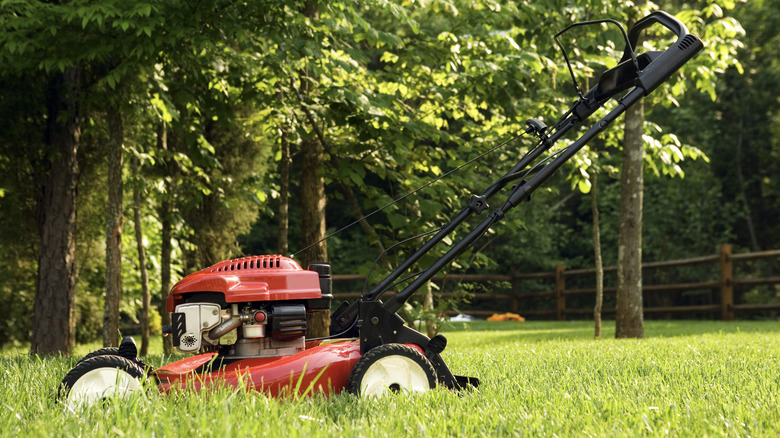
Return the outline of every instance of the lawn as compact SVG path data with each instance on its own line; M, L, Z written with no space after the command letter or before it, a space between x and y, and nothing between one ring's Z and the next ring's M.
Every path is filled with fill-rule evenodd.
M161 396L151 390L128 399L72 414L53 402L56 387L75 359L29 357L19 350L5 349L0 357L4 374L0 388L2 409L1 436L152 436L183 437L206 436L513 436L517 435L552 436L780 436L780 323L772 321L702 322L647 321L643 340L614 340L614 324L606 321L604 339L592 340L592 322L473 322L444 328L450 342L444 356L454 373L479 377L483 381L479 390L456 393L441 388L422 395L360 400L352 396L272 399L255 392L225 390L207 393ZM164 362L158 350L147 362L158 365ZM92 346L81 346L74 356L86 353Z

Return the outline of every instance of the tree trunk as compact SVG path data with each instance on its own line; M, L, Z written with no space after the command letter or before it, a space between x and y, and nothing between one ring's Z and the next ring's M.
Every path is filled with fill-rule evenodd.
M739 117L739 125L737 131L737 136L735 144L735 164L738 180L740 198L744 211L749 238L752 251L756 252L760 250L751 211L748 200L746 188L747 186L742 170L743 131L744 127L744 118L741 114Z
M322 146L317 138L309 138L303 142L301 150L302 165L301 170L301 204L302 216L301 225L302 247L307 246L324 238L326 230L325 213L326 200L324 192L324 180L319 174L319 170L322 164L323 156ZM329 335L330 315L330 310L313 313L309 322L308 337L320 337ZM304 269L312 262L327 261L327 242L323 241L301 253L301 263Z
M354 192L348 184L341 181L340 185L351 207L353 213L363 233L376 243L374 243L376 250L379 257L383 256L385 252L385 249L379 236L371 225L366 221L359 202ZM390 271L392 271L392 267L387 261L384 266Z
M312 137L303 140L301 147L301 203L302 211L301 232L303 248L325 238L326 234L326 222L325 214L326 200L324 192L324 180L320 174L320 170L324 156L323 150L324 146L319 139ZM311 315L307 331L307 337L321 337L329 335L330 315L330 310L316 312ZM305 251L301 255L301 263L305 270L310 262L327 261L327 243L323 241ZM305 16L316 20L319 16L318 2L312 1L305 4L301 12ZM315 80L306 68L301 74L301 92L304 97L310 94L310 82ZM313 129L317 129L316 124Z
M600 236L600 228L597 190L598 188L598 174L595 169L592 173L591 201L593 234L594 244L594 252L596 285L596 302L594 308L594 337L598 340L601 336L601 330L602 322L601 318L603 299L603 278L604 272L603 267Z
M161 204L160 210L161 224L161 257L160 262L161 268L161 300L160 311L162 318L162 325L167 326L171 326L171 316L167 309L167 299L171 286L171 269L172 231L170 202L165 198ZM163 350L164 354L172 354L173 350L172 340L171 336L163 336Z
M642 282L642 214L643 188L643 129L644 113L642 100L627 110L625 118L625 128L623 146L621 180L621 191L617 272L616 338L644 338L643 319Z
M160 294L161 298L160 311L163 326L171 326L171 316L167 309L167 299L171 286L171 263L172 241L172 215L169 196L171 196L170 184L165 180L164 187L164 192L161 196L162 198L159 209L159 215L161 223L161 243L160 266L161 290ZM164 125L159 125L157 132L157 145L158 149L165 150L168 148L167 143L167 131ZM163 353L169 355L173 353L172 339L171 336L163 336Z
M123 211L123 183L122 179L123 159L123 129L121 115L117 108L110 107L107 113L109 132L108 177L108 196L106 242L106 285L103 324L103 347L119 346L119 306L121 298L121 260Z
M75 241L78 164L77 156L81 131L79 109L80 69L74 67L67 71L54 75L49 85L47 100L48 111L47 124L47 142L53 152L48 159L50 166L37 207L38 230L40 238L38 260L38 278L34 305L31 344L31 354L68 354L73 327L71 323L76 281L75 260Z
M432 281L428 281L425 286L425 291L423 298L423 310L426 315L425 324L428 337L432 338L438 334L441 324L438 319L438 315L435 314L435 310Z
M289 249L288 239L289 223L289 176L291 164L290 146L286 127L281 128L281 158L279 167L280 177L280 202L278 212L279 217L277 246L279 254L287 254Z
M135 178L133 190L133 212L135 235L137 246L139 269L141 278L142 294L141 328L142 336L140 352L140 356L144 356L148 354L149 340L151 332L150 323L150 318L151 296L149 288L149 284L145 250L143 243L143 236L141 212L141 193L138 157L132 157L132 171Z

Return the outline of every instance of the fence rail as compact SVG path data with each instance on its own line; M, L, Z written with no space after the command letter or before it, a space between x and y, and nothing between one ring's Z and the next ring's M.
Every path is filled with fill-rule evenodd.
M704 290L717 291L718 303L688 305L644 307L644 314L708 313L717 314L724 320L734 320L737 313L744 313L780 310L780 302L753 304L749 303L735 304L734 288L780 284L780 276L772 276L757 278L734 278L734 263L780 258L780 250L733 254L731 245L723 245L718 254L679 260L662 261L643 264L643 270L660 270L700 265L718 265L719 279L665 284L647 284L643 286L643 293L647 294ZM595 276L595 269L580 269L566 270L564 265L558 265L555 271L523 274L512 272L503 275L465 274L449 275L433 280L439 282L479 283L492 282L507 282L511 285L506 293L476 293L468 295L471 300L485 302L509 302L509 307L498 310L461 310L466 314L481 316L510 311L527 316L551 316L559 320L565 320L567 316L592 315L593 308L566 308L566 297L595 296L596 288L566 289L566 280L580 277ZM520 282L530 280L551 281L550 290L524 293L519 291ZM366 277L358 275L333 275L333 282L364 281ZM359 292L334 293L335 299L353 299L360 296ZM616 294L616 287L604 287L604 295ZM616 273L617 267L604 267L604 275ZM539 300L553 303L553 307L539 308ZM605 308L601 311L606 314L615 313L615 308ZM453 293L442 293L440 297L451 298ZM528 304L536 301L536 306ZM456 311L447 311L451 314Z

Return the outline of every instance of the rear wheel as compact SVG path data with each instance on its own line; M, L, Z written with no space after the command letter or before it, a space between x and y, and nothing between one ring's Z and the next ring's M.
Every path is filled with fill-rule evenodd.
M141 382L145 375L144 371L134 362L123 357L112 355L99 355L80 362L66 375L61 384L58 393L58 401L65 404L72 409L84 406L88 406L113 397L126 397L141 388Z
M436 387L436 373L431 363L420 353L414 348L401 344L384 344L370 350L358 360L349 377L347 387L348 392L364 397L377 396L401 392L425 392Z

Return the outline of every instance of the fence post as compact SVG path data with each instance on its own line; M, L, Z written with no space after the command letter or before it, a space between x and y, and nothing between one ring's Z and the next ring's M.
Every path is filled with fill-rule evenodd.
M514 268L511 268L510 272L511 282L511 300L510 305L512 313L518 313L518 294L517 285L516 272Z
M732 247L728 244L723 244L720 250L720 266L721 270L720 275L721 309L722 320L727 321L731 321L735 319L733 304L734 306L733 275L733 263L731 259Z
M565 269L563 263L556 266L555 274L556 282L556 316L558 321L562 321L565 320L565 297L564 293L565 289L565 282L564 271Z

